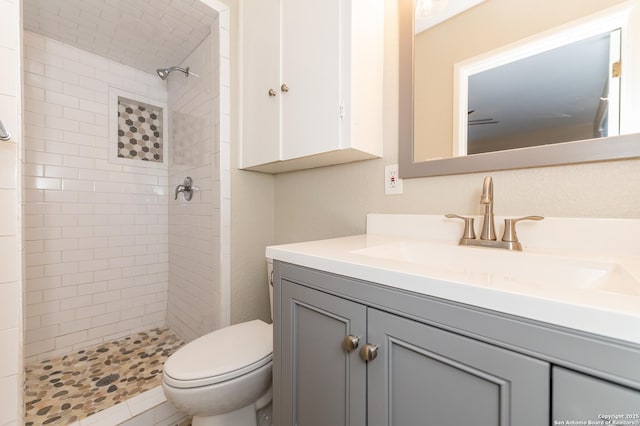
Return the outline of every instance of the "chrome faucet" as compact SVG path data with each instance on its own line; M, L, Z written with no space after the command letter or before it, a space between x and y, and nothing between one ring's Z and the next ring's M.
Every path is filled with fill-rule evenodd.
M194 189L193 182L191 177L186 177L182 185L177 185L174 192L174 199L177 200L179 193L183 193L184 197L186 201L191 201L193 194Z
M463 220L465 225L462 237L459 241L459 245L478 246L521 251L522 246L518 239L516 232L516 222L523 220L542 220L543 216L528 216L519 218L505 219L505 224L503 236L501 241L497 241L495 230L495 226L493 210L493 184L491 176L487 176L484 180L480 204L484 206L483 222L482 229L479 239L476 238L474 227L474 218L450 214L444 216L448 218L455 218Z
M489 240L494 241L496 240L494 216L493 211L493 186L492 177L488 176L484 178L482 194L480 202L484 207L483 221L482 230L480 236L480 240Z

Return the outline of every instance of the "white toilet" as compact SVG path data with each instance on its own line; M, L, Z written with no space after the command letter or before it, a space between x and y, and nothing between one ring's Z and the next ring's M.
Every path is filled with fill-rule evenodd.
M259 320L254 320L223 328L207 334L185 345L168 358L164 365L163 374L163 390L168 400L179 410L193 417L192 426L257 426L256 411L271 403L272 363L273 340L272 335L272 325ZM272 263L268 262L268 276L271 277ZM272 300L272 288L270 284L270 303Z

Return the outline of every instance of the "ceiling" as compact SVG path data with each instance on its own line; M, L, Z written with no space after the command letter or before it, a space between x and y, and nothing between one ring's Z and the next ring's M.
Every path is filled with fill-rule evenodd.
M471 8L487 0L414 0L416 12L414 28L416 35Z
M196 0L23 0L23 20L25 29L121 63L154 74L156 69L180 64L188 55L211 32L211 25L217 17L217 12Z

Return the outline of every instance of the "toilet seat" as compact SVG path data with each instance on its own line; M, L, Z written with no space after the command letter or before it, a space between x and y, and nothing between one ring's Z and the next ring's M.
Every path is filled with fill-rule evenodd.
M178 388L191 388L215 384L234 379L254 371L272 362L273 341L272 334L272 325L259 320L254 320L223 328L207 334L189 343L174 353L164 364L164 380L167 385Z

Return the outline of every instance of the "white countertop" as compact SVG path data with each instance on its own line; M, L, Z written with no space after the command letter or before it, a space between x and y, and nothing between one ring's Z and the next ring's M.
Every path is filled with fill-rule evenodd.
M624 292L601 289L573 287L569 288L553 285L519 285L504 279L487 279L487 274L477 274L467 271L454 271L420 262L415 262L400 258L373 257L367 249L385 248L412 244L453 253L462 253L470 258L486 256L494 251L505 264L517 263L523 253L494 249L457 246L457 237L452 238L448 235L437 235L423 230L431 225L422 223L422 232L412 232L412 236L389 223L385 216L394 216L395 223L401 222L410 230L412 217L395 215L369 215L368 220L368 234L332 239L267 247L266 254L269 258L413 292L432 296L531 319L640 344L640 288L633 287L640 278L640 256L622 247L623 253L607 254L582 253L552 258L557 262L579 262L583 259L616 262L629 278ZM528 259L543 258L549 254L535 247L526 247ZM596 234L608 235L603 230L593 230L593 223L583 223ZM428 220L438 225L442 220L440 216L430 216ZM550 220L547 226L555 230L558 221ZM604 243L595 242L602 253ZM425 238L425 233L438 238ZM395 232L402 235L389 235Z

